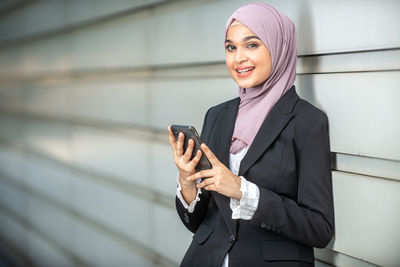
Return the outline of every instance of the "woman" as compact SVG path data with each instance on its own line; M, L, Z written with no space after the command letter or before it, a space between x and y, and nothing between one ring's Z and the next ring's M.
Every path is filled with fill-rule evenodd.
M195 167L203 152L197 151L192 161L193 144L192 140L187 150L183 151L184 134L182 132L176 141L169 127L170 141L179 176L176 205L179 216L186 227L195 234L180 266L314 266L313 247L325 248L334 233L334 219L327 115L298 96L293 85L296 73L297 45L295 27L290 19L271 6L261 3L250 3L238 9L228 20L225 31L226 64L231 76L239 86L239 97L210 108L205 117L201 137L203 143L201 148L212 164L212 169L195 173Z

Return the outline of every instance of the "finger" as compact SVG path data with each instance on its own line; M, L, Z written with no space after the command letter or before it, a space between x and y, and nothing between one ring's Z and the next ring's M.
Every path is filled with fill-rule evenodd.
M169 141L171 146L174 151L176 147L176 141L174 136L172 132L171 126L168 126L169 137Z
M213 171L212 169L207 169L209 170L203 170L191 175L187 177L187 180L196 180L200 178L206 178L214 176Z
M213 166L216 165L218 165L220 162L216 156L214 154L208 147L206 144L202 143L201 146L201 148L204 152L210 162Z
M182 156L183 152L183 146L184 138L184 134L181 132L180 131L178 138L176 149L176 152L178 156Z
M209 179L205 179L200 183L199 183L196 185L198 189L199 188L204 188L213 184L214 184L213 178L207 178Z
M191 138L188 142L188 146L184 154L185 161L186 160L190 160L191 157L193 152L194 142Z
M208 191L217 191L217 190L214 184L211 184L204 187L204 189Z
M202 155L202 154L201 150L197 150L196 155L192 160L190 164L191 164L191 167L195 168L200 160Z

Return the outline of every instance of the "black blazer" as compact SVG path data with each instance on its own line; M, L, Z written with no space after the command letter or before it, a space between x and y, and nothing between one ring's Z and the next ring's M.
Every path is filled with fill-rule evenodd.
M225 255L229 251L229 266L235 267L252 266L314 266L313 247L325 247L331 239L334 232L334 216L330 158L330 148L328 132L328 120L326 114L298 96L294 86L284 94L270 111L240 165L239 175L256 184L260 190L259 204L251 220L231 220L230 198L215 192L203 190L193 213L189 213L183 206L179 199L175 199L177 211L185 226L194 233L193 240L184 257L181 266L220 267ZM209 109L205 117L201 137L203 142L207 144L221 162L229 168L229 150L240 98L236 98Z

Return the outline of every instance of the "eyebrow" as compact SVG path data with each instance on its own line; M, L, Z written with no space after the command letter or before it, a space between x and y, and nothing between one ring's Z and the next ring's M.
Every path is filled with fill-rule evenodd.
M260 40L261 42L261 39L259 37L255 36L247 36L243 38L242 41L243 42L247 41L254 38ZM227 43L234 43L230 40L228 39L224 42Z

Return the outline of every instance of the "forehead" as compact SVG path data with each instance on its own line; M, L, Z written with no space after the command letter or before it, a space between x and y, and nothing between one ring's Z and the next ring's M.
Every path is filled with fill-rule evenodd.
M253 32L246 26L240 22L236 20L228 27L226 39L235 40L237 39L238 40L248 36L255 36L257 35Z
M231 23L229 27L237 25L243 25L244 26L244 24L243 24L239 21L234 19L232 23Z

